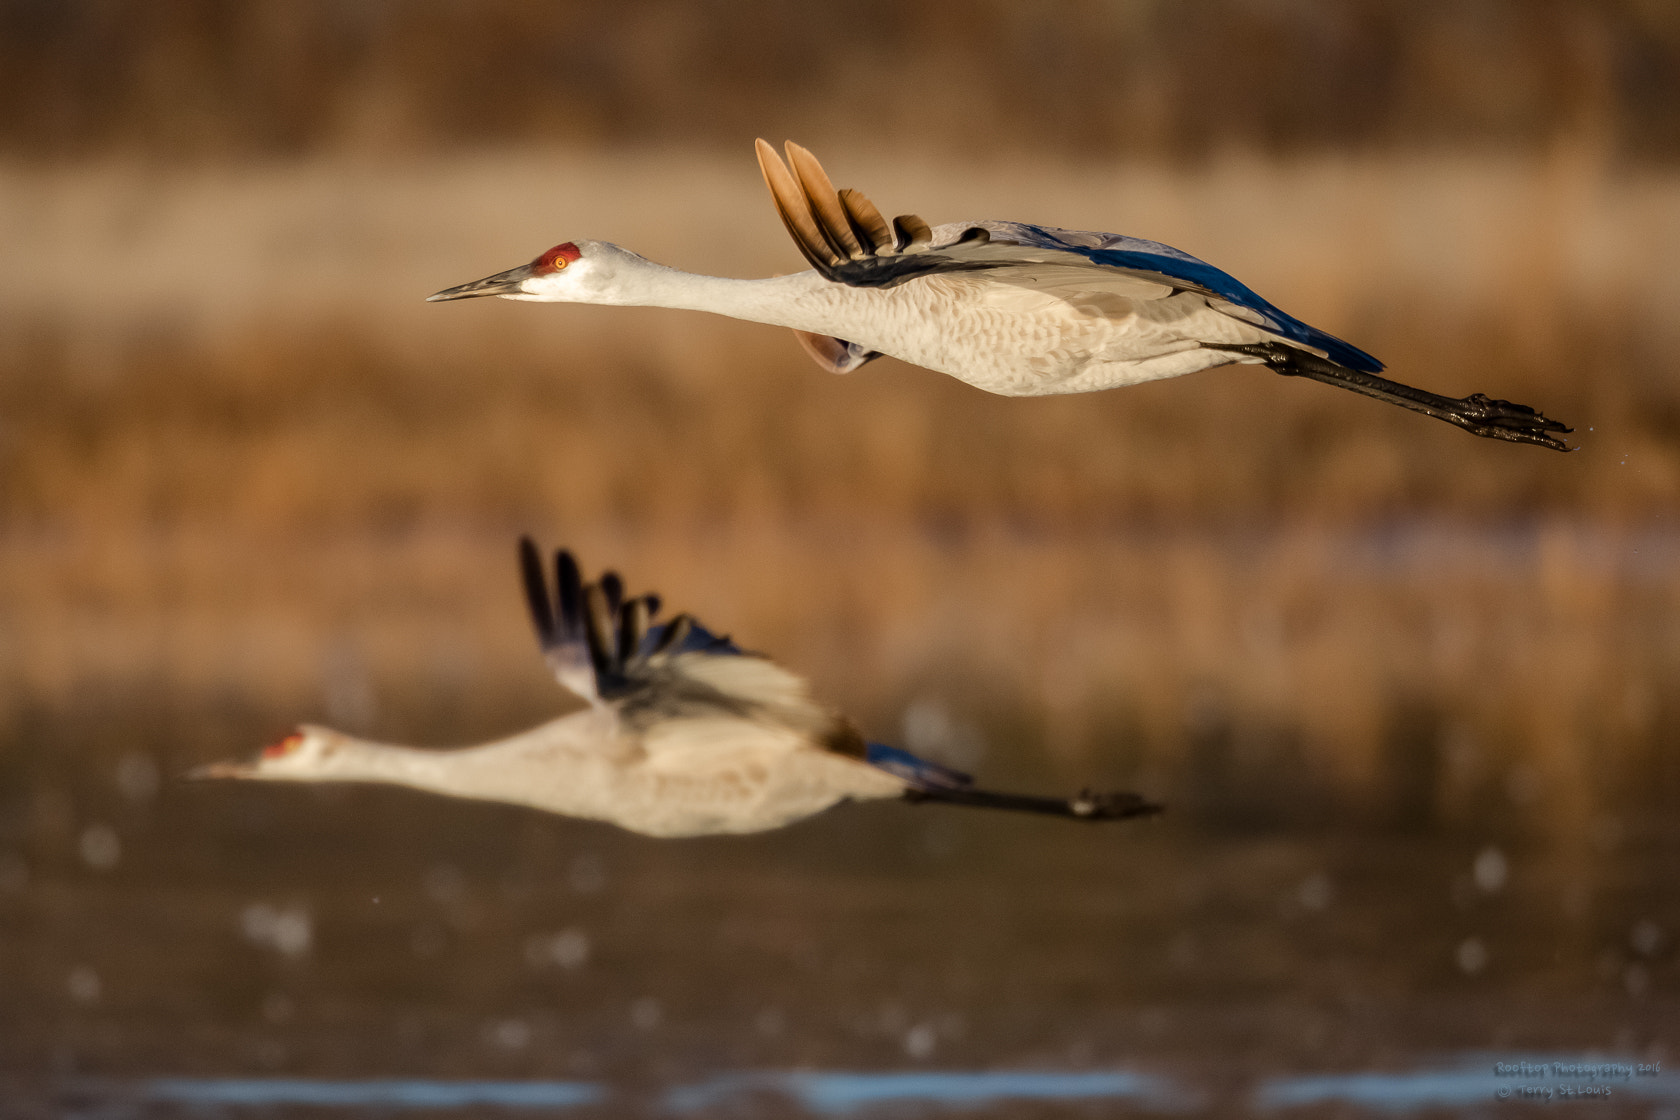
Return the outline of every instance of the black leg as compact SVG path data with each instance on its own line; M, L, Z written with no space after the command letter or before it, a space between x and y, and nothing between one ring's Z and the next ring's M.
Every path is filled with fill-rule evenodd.
M1279 344L1266 343L1253 345L1209 345L1205 348L1260 358L1274 372L1288 376L1298 376L1341 387L1449 422L1481 437L1536 444L1561 451L1573 450L1553 433L1568 433L1573 430L1528 406L1491 398L1479 393L1463 398L1451 398L1419 390L1369 373L1353 370L1301 350Z
M903 797L913 803L930 802L1038 813L1091 821L1124 819L1152 815L1162 811L1162 806L1131 792L1095 793L1088 790L1072 798L1056 798L1000 793L982 790L936 787L907 789Z

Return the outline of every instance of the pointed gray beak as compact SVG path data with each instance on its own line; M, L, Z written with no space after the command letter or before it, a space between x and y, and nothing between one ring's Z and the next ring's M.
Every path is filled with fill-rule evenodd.
M499 296L519 293L521 283L534 275L533 265L526 264L485 278L440 291L428 297L426 302L437 302L485 296Z
M225 761L219 761L198 766L188 771L185 776L189 780L228 779L248 778L255 775L256 768L253 764Z

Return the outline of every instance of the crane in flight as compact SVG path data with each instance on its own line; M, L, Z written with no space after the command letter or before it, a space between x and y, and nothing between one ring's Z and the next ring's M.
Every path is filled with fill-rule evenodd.
M323 727L304 725L250 762L214 762L193 772L196 777L315 782L340 781L396 784L450 796L510 803L568 816L604 821L653 837L759 832L787 825L847 800L900 799L1030 812L1088 821L1125 819L1158 813L1161 807L1134 793L1083 793L1067 799L976 789L970 776L894 747L866 741L847 719L814 701L803 678L709 630L684 613L659 624L657 596L628 597L616 572L586 585L570 552L556 553L552 597L542 558L529 537L520 541L520 561L527 601L545 657L560 683L589 703L587 708L503 740L449 751L374 743Z
M845 374L884 354L942 372L994 394L1025 396L1086 392L1168 378L1236 362L1341 387L1452 423L1476 435L1569 450L1560 436L1572 430L1530 407L1477 394L1455 399L1387 380L1375 357L1285 313L1223 271L1165 244L1119 235L988 219L931 226L913 214L888 221L860 191L836 189L812 153L789 141L786 162L762 138L756 142L760 167L782 220L812 269L784 277L744 280L693 274L663 266L606 241L576 240L556 245L527 264L435 293L430 302L496 295L513 300L667 307L697 310L794 329L807 352L825 369Z

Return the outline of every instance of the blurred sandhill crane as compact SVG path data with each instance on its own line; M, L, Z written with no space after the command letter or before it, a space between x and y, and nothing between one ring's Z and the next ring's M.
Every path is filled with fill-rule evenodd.
M754 832L781 827L847 800L900 799L1023 811L1094 821L1151 815L1161 808L1132 793L1084 793L1065 799L975 789L969 776L896 748L866 741L850 722L811 699L805 680L682 615L658 625L659 600L654 595L627 598L615 572L585 586L570 552L555 555L556 597L552 599L540 555L530 539L523 539L519 553L528 603L544 653L560 683L589 702L586 709L501 741L455 750L430 750L374 743L321 727L304 726L248 763L214 763L195 772L200 777L391 783L452 796L512 803L564 815L610 822L635 832L661 837Z
M609 242L582 240L558 244L528 264L433 294L432 302L490 295L519 300L682 308L793 328L819 366L847 373L884 354L942 372L993 393L1023 396L1085 392L1168 378L1232 363L1256 365L1348 389L1452 423L1476 435L1569 450L1558 435L1572 430L1531 408L1479 394L1453 399L1380 378L1381 361L1287 314L1223 271L1167 245L1125 236L990 219L933 226L910 214L889 221L857 190L836 190L812 153L790 141L785 164L769 144L758 140L760 166L782 220L813 270L770 279L740 280L692 274L661 266Z

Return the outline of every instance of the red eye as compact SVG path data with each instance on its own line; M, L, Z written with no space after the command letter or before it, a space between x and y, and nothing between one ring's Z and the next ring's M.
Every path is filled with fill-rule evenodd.
M263 749L262 757L269 759L275 759L283 757L298 748L304 741L303 735L299 733L293 733L280 741Z
M581 252L574 243L567 242L556 246L543 254L534 262L534 270L540 274L562 270L570 263L581 258Z

